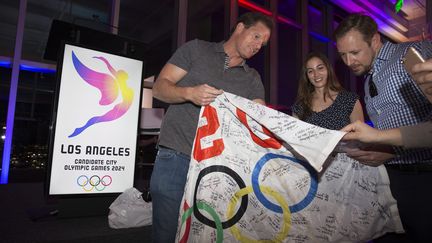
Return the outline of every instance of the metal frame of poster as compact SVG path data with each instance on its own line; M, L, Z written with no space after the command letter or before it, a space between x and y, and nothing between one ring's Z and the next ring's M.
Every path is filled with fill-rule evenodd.
M112 195L120 193L134 185L134 176L139 130L139 121L141 108L143 76L145 61L76 44L64 43L63 50L60 54L57 69L57 86L52 121L49 148L49 158L46 193L49 196L101 195Z

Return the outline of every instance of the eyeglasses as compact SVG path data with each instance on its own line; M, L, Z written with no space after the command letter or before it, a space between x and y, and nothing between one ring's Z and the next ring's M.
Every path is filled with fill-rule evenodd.
M371 74L370 73L368 82L369 88L369 95L372 97L374 97L378 95L377 87L376 86L374 82L373 81L373 75Z

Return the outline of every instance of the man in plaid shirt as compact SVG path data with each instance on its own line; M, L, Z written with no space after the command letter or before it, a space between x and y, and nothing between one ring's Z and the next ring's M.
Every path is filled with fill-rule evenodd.
M366 77L365 86L365 103L368 114L375 127L379 129L388 129L422 123L432 118L432 105L422 93L420 89L404 67L402 62L408 48L412 46L420 52L426 58L432 58L432 43L428 41L396 44L389 42L382 43L375 21L367 15L359 14L352 14L342 21L334 33L339 54L346 65L357 75ZM373 242L424 242L432 237L432 231L428 226L428 222L432 217L432 188L428 185L432 180L432 149L405 149L401 147L387 147L375 145L353 149L346 154L351 157L366 165L373 166L385 165L389 176L391 190L398 203L398 208L406 234L387 234Z

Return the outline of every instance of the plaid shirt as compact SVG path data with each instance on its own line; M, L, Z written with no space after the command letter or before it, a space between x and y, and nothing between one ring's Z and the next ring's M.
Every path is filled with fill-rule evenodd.
M365 83L365 97L366 109L371 120L377 129L387 129L416 124L432 119L432 105L427 99L403 66L402 61L408 47L412 46L421 52L426 59L432 58L432 44L429 40L424 42L393 44L389 42L384 43L374 62L370 73L376 86L378 95L371 97L369 93L368 79ZM394 147L396 154L395 158L387 162L389 164L403 164L426 163L432 163L432 149L405 149L401 147Z

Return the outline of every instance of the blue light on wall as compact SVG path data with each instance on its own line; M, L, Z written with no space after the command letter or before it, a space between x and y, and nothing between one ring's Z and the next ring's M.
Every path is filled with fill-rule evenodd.
M309 31L309 34L316 39L324 43L327 43L332 41L328 38L322 35L315 32Z
M11 68L12 66L10 61L0 61L0 67Z
M56 71L55 69L45 68L30 65L22 64L20 66L20 70L33 72L42 73L55 73ZM0 61L0 67L11 68L12 68L12 64L11 61Z
M55 73L56 71L56 70L45 68L36 67L29 65L20 65L20 70L28 71L32 72L43 73Z

